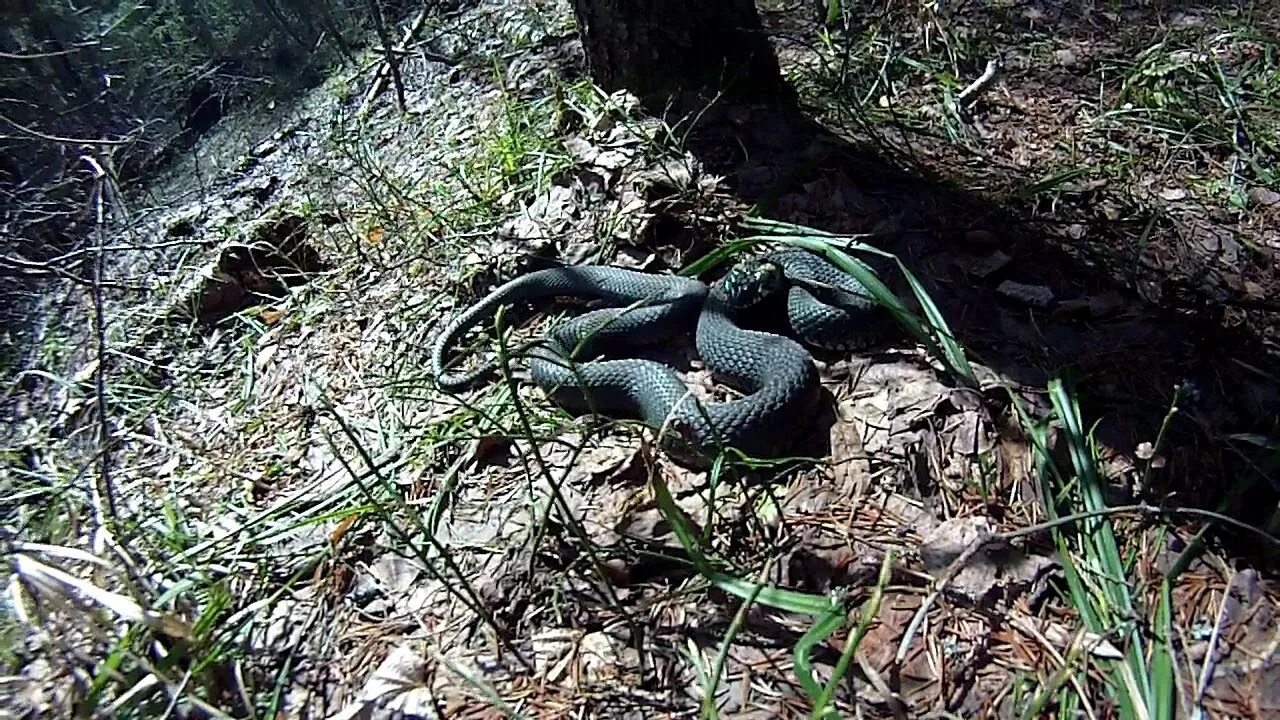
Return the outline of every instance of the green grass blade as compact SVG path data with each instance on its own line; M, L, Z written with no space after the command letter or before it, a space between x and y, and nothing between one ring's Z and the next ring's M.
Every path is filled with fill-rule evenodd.
M769 233L735 240L721 246L681 270L680 275L697 276L757 245L779 243L806 249L824 257L860 282L880 305L893 314L900 325L956 376L972 387L977 385L976 376L963 348L956 339L942 313L918 279L895 255L856 241L851 236L841 236L807 227L760 218L750 218L744 222L744 226ZM856 250L893 260L906 280L925 315L925 322L921 322L881 280L867 264L850 256L844 250Z
M818 618L814 625L802 636L795 646L793 655L795 672L798 680L814 704L815 712L820 706L825 689L815 678L811 660L813 650L844 624L846 617L843 607L837 608L833 607L825 614Z
M1154 639L1150 664L1151 691L1152 695L1151 720L1173 720L1176 712L1176 678L1174 669L1171 587L1166 579L1161 585L1156 615L1156 626L1164 637Z
M820 237L789 236L779 239L787 244L803 248L822 255L839 268L859 281L879 304L891 312L903 327L953 373L971 385L977 386L976 377L963 348L955 337L939 308L913 273L895 256L855 243L846 244L851 249L867 250L894 259L925 314L926 322L921 322L865 263L850 256L841 248Z
M829 707L836 690L848 671L851 661L870 627L871 622L878 614L883 597L884 590L892 577L893 552L891 548L885 554L872 595L859 611L859 620L853 636L847 641L831 677L815 703L813 719L823 718L834 714L834 709Z
M749 603L756 603L784 611L809 615L818 618L813 626L800 638L794 649L794 662L797 679L818 708L826 689L814 679L811 657L814 649L845 623L847 609L839 598L792 591L740 578L716 569L703 550L701 536L674 501L666 484L655 476L651 481L657 504L665 519L670 523L677 538L697 571L714 586Z
M1080 582L1071 584L1072 600L1093 632L1101 634L1118 633L1123 641L1124 661L1114 664L1114 688L1122 717L1149 720L1154 702L1153 682L1142 639L1132 619L1139 616L1110 519L1101 513L1080 522L1079 548L1063 557L1064 566L1082 561L1085 571L1077 574ZM1095 453L1083 425L1077 400L1060 379L1055 379L1047 386L1056 416L1062 422L1067 448L1078 483L1079 497L1084 511L1099 512L1107 508Z

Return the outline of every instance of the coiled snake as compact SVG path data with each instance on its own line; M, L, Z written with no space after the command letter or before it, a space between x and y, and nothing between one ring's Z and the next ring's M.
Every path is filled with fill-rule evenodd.
M594 298L612 306L583 314L553 329L546 341L529 352L530 373L536 384L558 403L571 410L636 417L652 427L664 429L661 446L677 459L702 466L726 446L752 457L767 457L784 449L795 434L788 426L817 404L819 383L812 357L806 349L789 337L740 327L748 311L785 290L788 322L792 332L809 346L828 349L856 349L874 340L883 328L884 314L859 282L815 254L791 247L738 263L710 287L694 278L652 274L608 266L568 266L536 271L507 282L459 315L438 335L432 350L432 369L442 390L460 390L496 368L492 360L467 373L446 373L449 350L473 326L492 315L501 304L563 295ZM686 331L695 320L697 353L714 373L747 394L737 399L710 403L697 402L673 367L648 359L594 359L603 352L655 343Z

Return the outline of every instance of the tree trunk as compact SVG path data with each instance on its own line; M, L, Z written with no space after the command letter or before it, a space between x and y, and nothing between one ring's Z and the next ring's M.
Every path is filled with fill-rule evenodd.
M764 33L753 0L574 0L575 14L591 74L596 83L610 92L625 88L637 96L650 110L661 109L670 98L723 92L727 99L753 102L787 104L794 102L794 94L782 79L775 56Z

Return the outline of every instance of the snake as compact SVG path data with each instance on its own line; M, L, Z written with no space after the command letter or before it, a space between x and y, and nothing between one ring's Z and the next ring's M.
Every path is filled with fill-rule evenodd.
M745 456L765 458L784 451L795 434L787 425L805 417L818 403L820 386L816 365L805 345L820 350L853 350L867 346L883 333L883 313L862 284L818 255L792 247L737 261L720 279L710 284L684 276L649 273L606 265L567 265L530 272L500 285L449 322L437 336L431 351L432 372L440 389L455 393L497 369L497 360L484 361L471 371L448 372L450 350L476 325L493 315L501 305L564 296L591 299L605 305L558 325L528 351L529 375L551 400L571 411L636 418L660 431L659 444L674 458L701 467L725 448L733 448ZM655 344L680 335L693 327L697 353L714 375L745 394L717 403L696 400L675 368L648 358L600 358L623 349ZM775 300L784 305L787 327L804 345L785 335L746 327L764 303Z

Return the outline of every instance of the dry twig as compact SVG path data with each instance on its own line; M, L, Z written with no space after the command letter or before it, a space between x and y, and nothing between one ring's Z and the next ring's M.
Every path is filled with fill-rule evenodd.
M998 55L988 61L982 74L956 96L953 102L954 109L959 113L965 113L981 97L997 77L1002 65L1002 59Z

